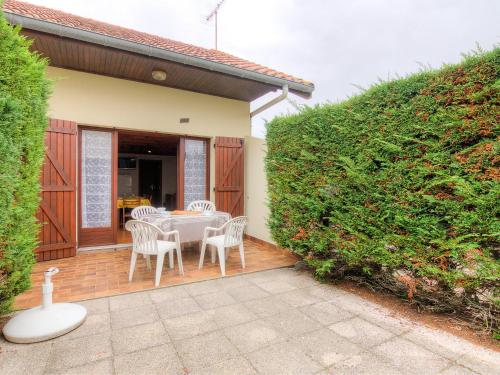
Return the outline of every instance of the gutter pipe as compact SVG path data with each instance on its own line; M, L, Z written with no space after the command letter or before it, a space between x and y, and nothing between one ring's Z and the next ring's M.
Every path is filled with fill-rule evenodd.
M309 98L314 90L314 86L291 81L281 78L270 76L262 73L251 71L204 59L164 49L101 34L55 23L4 11L6 17L10 24L19 24L24 28L58 36L87 42L157 58L176 62L242 78L256 81L274 86L278 86L282 87L287 86L301 95Z
M282 88L282 93L277 97L262 105L250 113L250 118L251 118L269 108L282 101L287 98L288 94L288 85L284 85Z

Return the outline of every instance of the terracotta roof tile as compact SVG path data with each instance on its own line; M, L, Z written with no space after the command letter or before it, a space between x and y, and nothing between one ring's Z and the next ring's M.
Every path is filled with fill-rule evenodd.
M135 30L102 22L53 9L14 0L5 0L3 6L5 12L12 13L79 29L93 32L112 37L143 44L215 62L251 71L262 73L266 75L280 78L306 85L313 86L311 82L293 76L226 53L218 50L208 49Z

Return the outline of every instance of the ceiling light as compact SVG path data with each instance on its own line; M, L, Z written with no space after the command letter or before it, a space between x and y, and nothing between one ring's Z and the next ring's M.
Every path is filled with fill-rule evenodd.
M146 151L150 154L153 152L150 150Z
M166 78L166 73L164 70L156 69L152 71L152 78L157 81L164 81Z

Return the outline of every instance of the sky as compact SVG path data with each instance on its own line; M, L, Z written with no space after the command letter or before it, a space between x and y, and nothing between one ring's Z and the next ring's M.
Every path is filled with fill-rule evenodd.
M359 87L367 87L381 79L389 79L419 71L422 64L436 68L445 63L455 63L460 61L462 53L476 49L476 44L487 51L500 43L500 1L495 0L247 0L226 0L220 9L218 19L218 46L220 50L314 82L316 88L311 99L305 100L291 94L287 100L252 118L252 135L263 138L265 132L265 123L277 115L296 112L297 104L313 105L326 102L338 102L361 91ZM205 18L220 0L28 0L28 2L53 8L208 48L214 48L214 22L206 22ZM279 93L271 93L251 103L252 110Z

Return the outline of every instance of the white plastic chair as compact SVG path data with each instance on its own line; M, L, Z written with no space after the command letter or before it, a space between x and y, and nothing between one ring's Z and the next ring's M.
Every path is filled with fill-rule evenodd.
M155 207L149 206L139 206L137 207L136 207L132 210L131 215L134 220L139 220L144 217L147 216L157 214L159 213L157 209Z
M205 200L198 200L190 203L187 208L188 211L192 211L207 212L205 211L211 212L215 212L216 210L215 204L213 202Z
M155 282L155 288L159 285L165 253L169 253L169 264L171 269L174 268L174 252L176 250L179 270L179 274L184 275L179 234L177 230L168 232L164 232L159 228L153 224L138 220L131 220L126 223L126 229L131 232L133 240L133 244L129 275L129 283L132 279L138 254L143 254L146 258L148 270L151 270L150 255L157 255L157 260ZM164 236L174 236L174 241L157 240L160 234Z
M199 270L203 266L206 247L207 245L211 245L211 257L212 263L215 263L215 247L217 250L221 271L223 276L225 276L225 264L228 257L230 248L238 245L242 267L245 268L245 264L243 240L243 235L244 229L247 223L247 217L241 216L230 220L220 227L220 228L206 227L202 244L199 265ZM210 232L224 233L209 237Z

